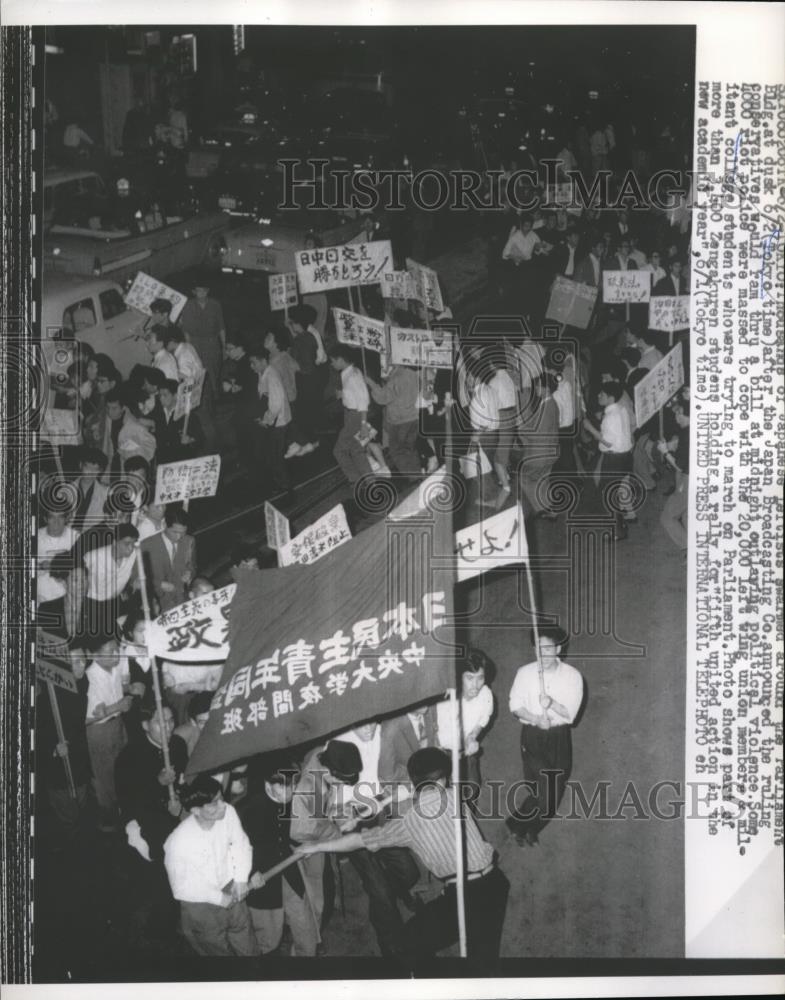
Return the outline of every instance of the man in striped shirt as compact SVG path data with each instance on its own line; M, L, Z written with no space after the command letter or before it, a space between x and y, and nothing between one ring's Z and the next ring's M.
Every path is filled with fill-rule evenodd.
M456 864L453 798L447 787L451 766L450 756L434 746L417 750L409 759L408 771L416 792L412 807L401 816L381 826L350 833L329 840L301 845L298 850L306 854L320 852L341 853L364 849L372 852L391 847L407 847L414 851L428 870L443 883L443 890L437 898L424 905L405 926L403 946L407 958L425 958L453 944L459 938L456 898ZM467 951L469 957L490 959L498 957L509 886L508 880L495 865L493 848L485 841L474 819L462 803L461 809L466 861L465 903L467 927Z

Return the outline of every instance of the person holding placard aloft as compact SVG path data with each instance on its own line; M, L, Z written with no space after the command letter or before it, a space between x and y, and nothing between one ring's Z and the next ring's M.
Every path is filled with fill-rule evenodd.
M598 403L604 409L599 431L588 419L584 420L584 428L598 440L601 460L596 476L610 477L603 491L614 503L615 526L614 540L626 540L628 532L626 522L636 520L635 515L628 509L622 511L621 496L623 482L633 470L633 450L634 444L630 415L620 401L624 390L618 382L605 382L598 394Z

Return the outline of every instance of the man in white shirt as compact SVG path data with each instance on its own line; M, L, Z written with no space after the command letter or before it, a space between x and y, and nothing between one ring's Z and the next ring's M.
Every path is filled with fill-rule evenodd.
M334 456L346 478L352 486L371 473L371 467L363 447L355 438L360 430L367 429L367 415L370 403L370 395L362 374L355 366L353 354L347 346L339 343L331 351L331 363L334 370L340 373L341 381L341 388L339 392L344 411L344 421L333 451Z
M85 627L94 634L103 635L115 633L117 619L124 611L124 598L135 579L135 546L139 536L137 529L129 524L120 524L115 528L116 534L113 542L85 554L83 562L88 574L87 592L84 604Z
M258 415L255 419L256 429L255 433L258 459L275 490L289 490L289 478L285 462L287 428L291 421L291 410L285 387L277 370L271 365L269 352L260 344L255 344L248 349L250 368L257 376Z
M637 367L649 371L653 369L662 360L663 356L662 352L656 347L656 334L648 331L643 331L633 335L634 345L640 352L641 356L639 361Z
M555 815L571 772L572 764L571 728L579 712L583 698L583 679L578 670L558 658L568 638L563 630L553 625L539 628L537 637L532 631L532 644L538 645L538 659L519 668L510 692L509 707L512 714L522 723L520 741L525 783L528 795L505 822L519 844L531 846L537 843L539 832Z
M176 360L166 349L166 340L170 335L171 327L165 328L158 325L153 325L147 334L147 345L152 357L152 367L162 371L166 379L178 380L178 368Z
M38 605L58 600L65 597L66 587L64 582L51 576L48 571L55 556L69 552L77 541L79 535L70 525L72 510L61 511L44 509L43 518L46 523L37 532L37 601Z
M177 380L196 384L204 375L204 367L195 348L185 340L185 335L179 327L170 324L162 334L165 340L167 352L173 357L176 364Z
M115 831L117 819L117 799L114 770L116 760L127 741L122 715L131 709L133 702L133 696L124 694L122 680L122 668L117 641L105 635L92 639L91 647L93 658L86 672L88 680L86 719L87 742L93 776L93 785L99 809L99 830L110 833Z
M627 538L627 523L638 520L631 510L629 492L624 486L624 482L633 470L633 455L634 441L630 413L622 403L623 388L618 382L608 382L603 384L598 396L598 404L603 407L603 415L599 431L587 418L583 426L598 440L601 460L594 478L601 490L604 502L614 515L616 524L614 536L617 541Z
M173 896L180 902L181 926L184 935L197 954L205 956L251 956L255 954L255 943L249 912L245 901L252 867L252 848L235 809L224 801L220 784L209 775L199 775L180 795L183 808L190 814L168 838L164 846L165 866Z
M468 785L468 794L463 795L464 800L474 803L479 795L481 780L479 761L480 753L479 738L490 722L494 707L493 695L487 683L492 678L493 664L485 653L478 649L470 649L465 660L460 663L461 678L460 723L458 727L461 753L462 781ZM454 726L450 711L451 700L447 699L436 706L438 739L441 749L452 751Z

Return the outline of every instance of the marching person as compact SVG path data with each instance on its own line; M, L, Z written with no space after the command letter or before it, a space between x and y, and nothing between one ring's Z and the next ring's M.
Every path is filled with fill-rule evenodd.
M381 826L348 833L340 837L301 845L299 850L306 855L322 852L337 853L363 851L373 854L392 847L412 849L433 876L443 883L443 891L436 899L423 905L405 925L402 940L404 958L411 960L427 958L459 939L456 899L456 862L455 823L447 789L451 766L450 757L441 749L430 747L417 750L408 760L408 773L415 790L415 803L402 817L391 820ZM498 958L509 887L508 880L495 864L493 848L483 838L470 812L461 804L462 823L465 836L466 861L465 905L468 957L487 960Z
M331 351L331 360L334 370L340 373L341 385L339 396L343 404L344 416L343 425L333 450L333 454L346 478L353 487L362 478L371 473L371 467L362 444L355 437L361 429L367 429L367 418L370 401L370 396L361 372L355 367L352 350L339 342Z
M210 287L205 280L199 278L199 283L192 288L192 297L188 299L179 317L179 324L186 336L188 342L195 348L205 372L200 410L200 414L209 454L217 449L218 440L214 420L215 395L219 384L222 362L226 347L225 321L222 308L219 302L209 296Z
M183 603L186 599L186 592L196 572L195 540L189 533L189 517L179 502L167 505L165 516L165 527L163 531L152 535L140 543L149 583L152 587L161 613Z
M164 843L164 862L173 896L180 904L181 929L196 954L204 956L254 956L257 950L246 897L252 866L252 848L235 809L224 801L221 785L212 777L200 773L179 795L186 817Z
M583 698L583 679L579 671L559 658L567 640L566 632L557 627L546 626L538 629L538 659L519 668L509 694L509 707L512 714L522 723L520 741L524 778L528 794L522 805L516 808L506 823L520 845L534 846L542 829L555 815L572 769L572 751L571 728L579 712ZM537 641L532 629L532 645Z

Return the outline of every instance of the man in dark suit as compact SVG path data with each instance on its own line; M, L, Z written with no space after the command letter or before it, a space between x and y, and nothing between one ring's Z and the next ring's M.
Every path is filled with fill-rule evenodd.
M654 296L674 296L685 295L689 293L687 278L683 273L683 262L677 258L668 263L669 274L664 278L657 282L652 292Z
M578 250L580 239L580 233L575 229L570 229L567 234L565 243L556 247L551 253L550 258L554 274L574 279L579 260L578 255Z
M638 270L637 264L634 259L630 256L631 248L631 243L629 238L621 238L618 251L610 259L607 270Z
M383 722L381 729L381 742L378 772L381 784L409 782L408 765L409 758L418 749L429 746L438 746L437 734L436 711L433 706L418 706L406 714Z
M579 262L574 278L578 282L595 287L601 287L602 279L602 272L605 268L602 259L605 247L603 238L596 235L592 237L588 255Z
M186 601L188 586L196 574L195 540L188 532L188 516L180 503L169 505L166 510L164 530L143 540L141 547L148 582L152 587L162 613Z
M165 380L158 393L161 409L161 418L160 427L157 433L157 454L159 464L180 461L199 456L204 453L204 435L197 415L193 412L189 414L188 425L184 434L185 416L175 419L174 413L177 399L178 383L173 380Z

